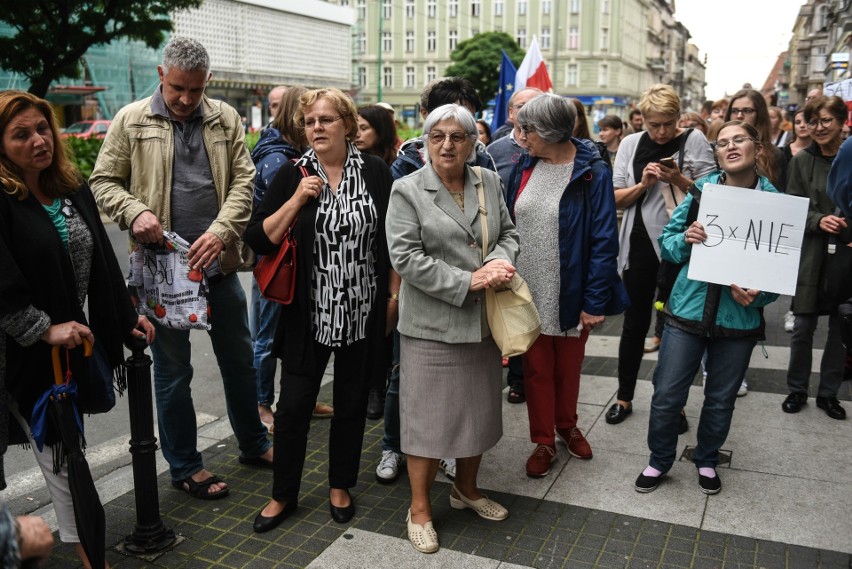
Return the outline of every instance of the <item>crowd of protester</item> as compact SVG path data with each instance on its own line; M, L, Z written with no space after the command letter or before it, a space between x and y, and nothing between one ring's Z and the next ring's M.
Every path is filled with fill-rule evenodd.
M674 464L678 436L690 428L683 410L695 377L704 368L704 393L694 460L702 493L719 493L719 449L727 438L737 397L749 393L746 378L752 350L765 336L763 310L778 294L687 279L692 246L708 239L694 212L706 183L802 196L810 201L796 292L784 325L792 335L784 412L796 413L807 403L813 338L820 314L830 317L815 404L834 420L846 418L837 396L847 355L838 305L825 304L817 281L829 234L848 243L849 169L839 159L847 108L841 99L816 93L790 116L748 87L691 113L669 85L651 85L625 119L612 113L590 124L583 102L528 88L512 95L506 124L495 130L474 116L483 106L471 82L457 77L432 81L421 92L422 136L402 142L388 104L356 107L347 94L332 88L279 87L269 93L272 118L250 156L236 110L203 94L211 75L208 52L195 40L172 38L158 69L161 85L151 97L132 103L117 113L88 182L73 170L63 150L51 106L32 95L11 91L0 95L0 217L0 254L6 269L0 283L0 453L11 443L32 445L56 507L61 540L75 544L85 567L57 435L50 430L36 445L31 420L35 399L51 384L50 348L100 341L113 368L122 364L121 339L134 334L152 345L161 444L175 488L203 501L224 498L229 484L205 468L197 448L189 331L172 329L135 314L96 208L128 230L132 245L162 243L164 230L176 231L190 242L189 264L210 271L211 337L243 465L271 470L270 500L254 518L255 532L271 531L297 511L312 417L329 418L328 504L332 520L345 524L353 518L366 419L384 418L382 454L374 474L380 483L394 483L405 465L409 481L408 536L415 549L428 554L440 548L430 492L439 469L452 481L449 505L500 522L510 510L483 494L476 482L484 454L502 438L502 360L485 318L486 289L500 289L518 273L526 278L541 319L541 334L525 354L508 359L508 402L527 404L531 452L524 467L529 477L547 477L560 441L576 459L592 459L592 445L577 425L580 376L588 335L611 315L624 314L618 351L618 393L604 420L615 427L631 417L642 354L659 349L648 429L649 461L633 484L637 492L653 492ZM273 255L290 235L299 243L293 301L284 305L264 298L256 280L248 304L236 271L252 266L243 241L259 256ZM26 518L18 523L34 528L30 544L7 543L8 555L46 556L50 548L39 525ZM333 356L333 407L317 402L323 375ZM659 276L663 265L678 267L671 290L662 291ZM7 534L13 519L0 511L0 537ZM279 359L279 397L274 401Z

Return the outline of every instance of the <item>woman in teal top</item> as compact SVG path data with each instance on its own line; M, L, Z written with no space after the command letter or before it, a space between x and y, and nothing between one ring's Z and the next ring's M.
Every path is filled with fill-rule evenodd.
M687 225L687 217L693 198L690 194L676 209L659 239L662 260L683 264L666 307L667 318L653 380L654 388L648 434L650 457L649 465L636 480L635 489L640 492L652 492L673 464L676 456L680 412L687 400L690 387L706 350L708 376L705 382L703 406L697 431L698 442L693 454L693 461L699 471L699 486L705 494L717 494L722 487L715 469L718 463L719 449L727 438L741 377L747 369L754 345L764 335L764 322L760 309L777 299L778 295L740 287L735 284L726 286L691 280L687 276L692 246L708 238L699 220ZM735 121L724 124L717 137L715 156L721 169L695 182L699 190L709 183L778 192L763 174L765 145L752 125Z

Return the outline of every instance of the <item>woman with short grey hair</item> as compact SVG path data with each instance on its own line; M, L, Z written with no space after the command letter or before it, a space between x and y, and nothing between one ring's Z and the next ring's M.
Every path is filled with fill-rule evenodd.
M507 509L483 495L476 484L482 454L496 444L502 436L502 373L499 350L491 337L485 314L485 288L507 284L515 272L514 264L519 248L518 237L504 204L499 176L494 171L470 167L465 161L475 149L476 124L471 113L457 104L441 106L431 112L424 128L428 160L423 168L394 182L386 224L391 262L403 279L399 296L400 372L400 434L402 451L406 454L412 497L407 519L409 540L417 550L428 554L439 550L438 537L432 523L430 492L441 457L457 457L457 468L449 505L456 509L470 508L485 519L497 521L507 518ZM484 255L482 223L487 225L488 242ZM477 188L481 183L484 196L484 211L480 207Z
M591 141L572 137L577 112L572 102L558 95L544 94L527 103L516 116L521 132L520 141L530 153L514 171L507 189L507 204L524 246L518 261L518 269L527 281L541 318L541 335L523 357L524 381L531 440L536 446L525 465L528 477L545 477L556 459L556 438L565 444L570 455L580 459L592 459L592 449L577 425L577 406L582 362L589 333L609 315L621 312L626 304L626 295L616 270L618 247L615 206L610 171Z

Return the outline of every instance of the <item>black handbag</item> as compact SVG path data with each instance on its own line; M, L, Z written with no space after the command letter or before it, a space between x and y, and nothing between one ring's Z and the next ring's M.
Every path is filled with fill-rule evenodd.
M84 358L88 365L86 374L78 374L74 376L78 389L78 408L82 413L91 414L100 414L108 412L115 406L116 402L113 371L110 365L103 343L95 341L91 349L91 356Z
M838 239L834 234L827 239L826 252L824 256L820 280L820 306L826 309L831 309L852 298L852 247Z

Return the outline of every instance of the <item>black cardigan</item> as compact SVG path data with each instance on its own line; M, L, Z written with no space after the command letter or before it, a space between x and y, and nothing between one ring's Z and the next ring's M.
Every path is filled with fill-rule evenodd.
M78 301L76 280L70 258L49 216L32 193L24 201L0 191L0 314L11 315L33 306L49 315L51 324L73 321L88 323ZM123 340L127 339L137 320L137 315L131 303L123 276L100 218L99 212L88 186L84 183L76 191L63 197L69 198L91 232L93 240L92 262L88 290L89 325L97 342L101 342L114 369L123 363ZM49 345L41 340L30 346L24 347L6 335L6 389L19 404L21 414L29 420L35 400L54 383ZM86 373L88 367L76 353L82 350L73 350L71 363L74 376ZM23 443L16 421L11 420L10 443Z
M289 373L312 376L323 371L315 369L314 345L310 309L311 276L313 265L313 244L315 237L315 222L318 203L315 199L309 201L299 212L294 231L297 242L296 288L293 302L289 305L283 305L273 345L273 354L282 360L282 365ZM386 318L390 263L385 232L385 221L392 181L388 166L376 156L360 153L364 164L362 172L367 190L374 202L378 215L378 224L375 244L377 293L375 304L368 318L367 348L369 356L364 374L384 373L388 357L385 339ZM254 213L244 235L245 240L258 255L274 255L280 246L271 242L264 231L262 222L293 196L302 178L299 168L287 161L281 168L269 186L261 203ZM317 175L308 164L308 175Z

